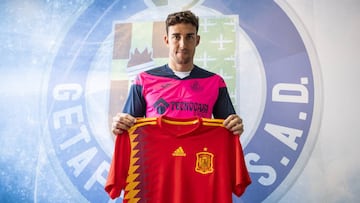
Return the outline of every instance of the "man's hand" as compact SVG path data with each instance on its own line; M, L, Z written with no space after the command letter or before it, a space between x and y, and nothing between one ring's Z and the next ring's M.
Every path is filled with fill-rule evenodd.
M233 134L237 134L240 135L242 134L244 130L244 126L243 125L242 120L238 115L234 114L230 115L224 120L223 125L229 130L233 132Z
M113 117L112 128L112 132L114 135L118 135L122 133L132 127L136 122L136 118L130 115L131 114L122 113L118 113L117 115Z

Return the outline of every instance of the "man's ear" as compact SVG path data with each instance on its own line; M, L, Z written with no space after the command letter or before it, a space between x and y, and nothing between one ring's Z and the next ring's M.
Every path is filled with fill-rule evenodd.
M196 46L199 45L200 41L200 35L197 35L196 38Z
M169 40L167 35L164 35L163 39L165 44L168 45L169 44Z

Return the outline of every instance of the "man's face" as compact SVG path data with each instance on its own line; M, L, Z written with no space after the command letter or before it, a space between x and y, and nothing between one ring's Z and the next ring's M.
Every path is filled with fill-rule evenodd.
M169 48L170 66L176 69L182 67L193 68L193 59L195 52L196 47L199 43L200 37L196 33L196 28L191 24L186 24L183 23L169 26L168 31L168 35L164 37L165 42ZM176 70L179 71L189 71L187 70Z

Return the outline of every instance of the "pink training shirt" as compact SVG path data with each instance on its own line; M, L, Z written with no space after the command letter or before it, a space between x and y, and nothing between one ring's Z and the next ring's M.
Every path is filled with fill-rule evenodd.
M230 114L235 114L235 110L232 104L225 82L221 76L198 67L194 66L189 76L182 78L178 78L167 64L138 74L131 87L123 111L135 117L156 117L164 115L179 118L184 118L198 116L208 118L217 118L226 119Z
M172 117L187 117L198 116L207 118L211 118L213 108L219 93L219 88L227 87L224 81L220 76L215 74L210 77L204 78L199 78L184 80L153 75L144 72L137 77L135 84L142 86L142 93L146 102L146 117L156 117L162 114Z

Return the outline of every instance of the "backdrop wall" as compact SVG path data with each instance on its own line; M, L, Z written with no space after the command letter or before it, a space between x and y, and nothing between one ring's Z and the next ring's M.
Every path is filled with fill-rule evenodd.
M111 202L103 189L113 148L113 138L109 130L111 117L121 109L132 77L139 71L166 63L167 54L161 40L163 25L155 22L162 22L168 13L182 9L190 9L200 16L201 24L200 31L201 43L197 49L196 64L222 75L226 81L237 111L244 119L245 131L241 138L249 171L253 182L241 198L233 198L234 202L359 202L360 163L356 157L360 150L358 146L359 136L360 93L356 88L360 86L359 76L360 30L360 2L355 0L338 1L332 0L223 1L218 0L159 1L155 0L119 1L56 1L2 1L0 17L0 86L0 202ZM133 27L126 31L128 23ZM120 198L113 202L122 202Z

